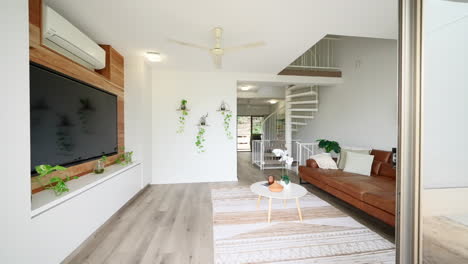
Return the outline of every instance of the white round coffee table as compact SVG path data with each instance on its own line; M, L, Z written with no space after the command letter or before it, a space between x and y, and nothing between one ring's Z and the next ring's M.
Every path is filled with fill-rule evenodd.
M260 203L262 197L266 197L269 198L268 215L268 223L270 223L271 217L271 211L272 199L279 199L283 200L284 206L286 206L286 200L295 199L300 221L302 222L302 214L299 202L299 198L305 196L307 192L305 188L297 184L290 183L288 187L283 189L283 191L279 192L272 192L268 189L268 185L266 186L267 181L260 181L262 182L257 182L251 185L250 188L252 192L258 195L257 206L258 210Z

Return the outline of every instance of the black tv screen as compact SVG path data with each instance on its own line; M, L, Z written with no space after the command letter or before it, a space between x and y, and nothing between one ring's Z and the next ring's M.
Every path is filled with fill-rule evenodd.
M31 172L34 173L34 167L43 164L69 166L90 160L105 155L111 155L117 153L117 99L116 95L111 94L90 85L31 62L30 67L30 124L31 146Z

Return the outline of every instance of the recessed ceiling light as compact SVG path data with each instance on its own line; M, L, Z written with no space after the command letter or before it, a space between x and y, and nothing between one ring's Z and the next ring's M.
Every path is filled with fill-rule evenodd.
M152 62L160 62L162 59L162 57L160 53L156 52L146 52L146 54L145 54L147 59Z
M249 85L244 85L239 88L243 91L247 91L251 89L252 87Z
M270 104L275 104L279 101L278 100L272 99L268 101Z

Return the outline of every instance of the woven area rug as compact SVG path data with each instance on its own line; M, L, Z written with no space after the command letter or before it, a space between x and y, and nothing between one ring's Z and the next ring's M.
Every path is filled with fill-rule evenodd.
M250 191L249 187L222 187L220 188L212 188L213 218L215 258L215 263L286 263L291 264L312 263L343 264L356 263L360 264L369 263L395 263L395 248L393 244L321 199L309 193L300 199L303 217L303 222L299 221L295 200L289 200L284 208L282 200L273 200L271 224L267 224L267 217L268 199L263 199L258 210L256 206L257 196Z

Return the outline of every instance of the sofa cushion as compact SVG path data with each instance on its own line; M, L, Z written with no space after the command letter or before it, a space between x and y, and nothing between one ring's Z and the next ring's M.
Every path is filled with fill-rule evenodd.
M338 168L340 169L344 169L346 164L347 157L347 153L350 152L362 154L368 154L372 151L370 150L364 149L366 150L352 149L342 149L338 160Z
M346 163L345 167L342 171L349 172L369 176L371 175L371 170L374 157L374 156L366 154L362 154L350 152L348 152L347 155Z
M342 176L343 173L342 170L336 170L326 169L314 168L302 166L300 166L299 169L299 174L302 175L306 175L307 177L311 177L315 179L323 182L325 178L331 177Z
M358 199L363 200L363 195L368 192L395 192L395 181L391 179L386 177L374 176L365 176L354 174L354 175L331 177L326 178L322 178L326 184L332 187L348 194Z
M393 165L388 163L382 163L380 167L379 174L379 176L382 176L390 178L394 180L396 179L396 170L397 169L393 168Z
M395 215L395 207L396 193L394 192L368 192L363 195L363 201L373 206L383 210L394 215Z
M378 161L375 160L375 156L374 158L374 162L373 160L371 171L371 175L378 175L379 173L380 167L382 162Z
M314 168L319 168L318 164L317 163L314 159L307 159L306 164L307 167Z
M374 158L376 161L380 161L385 163L389 163L391 162L392 152L388 151L378 150L373 149L370 154L374 156Z

